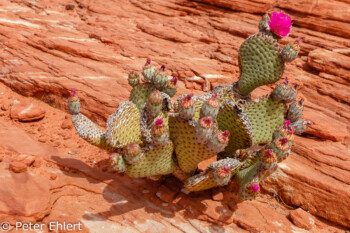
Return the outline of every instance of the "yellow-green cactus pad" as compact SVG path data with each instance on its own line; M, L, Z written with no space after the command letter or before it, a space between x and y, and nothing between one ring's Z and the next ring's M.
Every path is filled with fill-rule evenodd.
M230 132L229 141L228 145L225 149L225 155L233 155L237 149L249 148L252 144L253 138L252 129L249 121L245 113L239 109L237 105L232 101L227 101L223 104L223 108L219 112L217 119L217 122L220 130L229 130Z
M135 104L136 104L137 107L140 112L143 108L146 102L148 97L152 92L156 90L156 89L153 84L149 83L143 83L139 84L133 88L130 94L129 100Z
M145 152L145 154L140 160L137 164L128 166L126 174L131 177L136 178L148 177L153 176L170 174L174 171L176 166L172 158L173 152L173 144L170 140L169 143L163 146L153 148Z
M71 118L76 130L80 137L81 137L85 140L91 144L103 149L110 151L116 150L115 149L115 147L111 146L108 142L106 138L106 134L99 129L91 120L84 115L80 113L77 114L73 115L72 114Z
M240 161L235 159L230 158L226 158L218 161L216 161L210 164L207 170L186 180L185 184L185 188L189 191L197 191L204 190L212 188L219 186L223 186L228 184L232 176L236 174L238 171L241 165L242 165ZM219 170L224 166L229 168L231 170L228 170L229 174L228 173L227 177L221 178L218 175Z
M205 171L188 179L185 183L184 186L187 190L192 192L210 189L216 187L217 185L214 180L213 175L214 171L212 170L208 171Z
M115 113L109 116L107 123L107 130L106 134L108 143L114 147L120 148L124 147L130 143L134 142L138 144L142 144L141 138L140 119L140 113L138 109L134 103L128 101L126 102L122 102Z
M248 118L252 128L253 132L253 145L263 143L267 143L271 142L273 133L277 128L281 126L284 121L284 115L286 108L285 104L279 102L267 97L263 97L255 100L249 103L247 107L245 108L245 112Z
M278 51L279 49L278 42L272 36L262 33L258 33L253 35L246 39L239 49L239 53L238 60L240 70L239 85L239 90L244 94L248 94L256 88L263 85L270 84L277 82L281 77L283 73L284 69L284 62Z
M169 119L170 139L174 142L176 155L180 168L184 171L189 173L194 171L197 167L198 163L202 161L211 158L216 154L213 152L208 150L206 146L198 142L196 138L195 131L195 126L190 124L186 121L180 119L174 115L170 115Z

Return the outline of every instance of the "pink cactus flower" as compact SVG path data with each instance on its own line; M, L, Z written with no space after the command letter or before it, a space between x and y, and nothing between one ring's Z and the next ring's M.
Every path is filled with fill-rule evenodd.
M273 154L273 150L271 149L267 149L266 153L268 156L272 156Z
M258 184L252 184L252 186L251 186L253 191L256 192L258 192L260 188Z
M76 95L76 91L73 89L70 90L71 94L72 97Z
M157 119L155 123L157 126L161 126L163 124L163 120L161 119Z
M287 15L283 13L283 11L282 10L279 14L277 11L274 11L271 15L271 19L272 20L268 21L269 27L272 32L278 36L283 37L287 37L289 34L291 30L292 25L292 21L290 17Z
M286 77L283 83L283 84L287 86L289 82L288 77Z
M288 127L291 123L290 120L286 120L285 122L284 120L283 127L284 129L288 129Z
M151 63L151 59L147 58L146 63L146 65L150 65Z

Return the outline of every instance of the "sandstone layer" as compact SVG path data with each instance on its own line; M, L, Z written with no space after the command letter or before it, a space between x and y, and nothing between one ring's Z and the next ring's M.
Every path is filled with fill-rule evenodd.
M0 90L0 148L0 166L3 186L0 192L0 218L12 222L17 220L45 222L69 217L72 221L81 221L84 225L82 232L110 232L114 231L137 232L212 232L304 231L301 227L312 232L341 232L350 227L350 123L350 11L350 2L346 0L327 1L323 0L256 0L252 1L202 0L195 1L175 0L162 1L148 0L93 1L83 0L68 1L48 0L38 1L20 0L0 0L1 85ZM181 192L181 184L172 178L157 182L130 179L112 172L108 163L108 154L89 145L76 135L67 115L67 98L72 87L78 92L82 102L82 112L103 127L108 116L114 112L120 102L127 100L131 89L127 82L127 74L133 70L139 71L148 56L157 64L165 64L169 71L180 78L178 95L191 92L197 94L210 90L218 85L229 84L238 79L239 73L237 58L238 48L246 37L257 32L257 25L262 13L282 10L291 15L294 26L290 37L281 41L283 45L299 36L303 39L300 58L287 65L285 75L294 83L300 84L299 95L305 99L305 118L314 123L305 134L297 138L292 154L263 185L264 194L255 201L238 203L231 187L187 195ZM25 112L24 122L13 116L16 100L24 104L17 114ZM253 97L269 93L273 85L254 90ZM21 154L35 157L34 163L25 163ZM312 225L307 217L314 219ZM298 208L310 213L299 212Z

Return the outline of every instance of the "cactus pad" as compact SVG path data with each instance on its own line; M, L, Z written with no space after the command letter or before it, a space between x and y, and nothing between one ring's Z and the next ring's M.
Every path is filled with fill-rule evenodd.
M228 145L225 149L225 154L229 156L233 154L236 150L249 147L252 145L252 138L253 138L251 125L245 113L239 110L237 106L231 101L226 101L223 105L223 109L221 109L218 115L217 119L218 125L220 130L230 130L230 137Z
M281 103L270 98L264 97L265 98L260 98L253 101L245 108L245 113L246 113L253 130L253 145L263 143L268 143L272 140L272 136L274 132L284 121L285 105Z
M129 101L125 102L122 102L115 113L109 116L107 123L107 132L106 132L108 143L114 147L120 148L124 147L130 143L134 142L138 144L142 143L141 139L140 118L140 113L135 104Z
M169 143L163 146L151 148L150 150L146 151L144 156L140 160L137 164L128 166L126 174L131 177L136 178L170 174L174 171L176 166L172 158L173 152L173 144L170 140Z
M279 48L277 41L271 36L267 35L263 33L258 33L251 36L240 46L239 53L238 61L240 70L239 85L239 90L244 94L248 94L256 88L263 85L275 83L277 81L281 78L284 70L284 60L280 57L278 52Z
M173 115L169 117L169 126L171 138L175 146L175 150L179 166L184 171L189 173L194 171L197 167L198 163L206 159L213 157L216 154L208 150L206 146L197 141L195 130L196 132L195 126L190 124L187 122L176 117Z
M135 104L139 110L140 111L142 110L146 102L148 97L152 92L156 90L156 88L150 83L142 83L140 84L139 84L133 88L130 94L129 100Z
M108 143L106 138L106 134L99 129L93 122L84 115L80 113L78 114L72 115L71 118L76 130L80 136L81 137L85 140L91 144L103 149L110 151L113 151L115 148Z

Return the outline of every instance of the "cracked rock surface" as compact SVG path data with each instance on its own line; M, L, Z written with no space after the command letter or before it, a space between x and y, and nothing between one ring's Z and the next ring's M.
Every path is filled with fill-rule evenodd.
M232 0L169 0L165 1L147 0L91 1L85 0L65 1L51 0L36 1L24 0L0 0L0 170L1 181L0 194L0 219L13 223L17 221L48 222L54 220L83 223L83 229L77 232L207 232L306 232L289 217L291 212L300 208L315 221L306 227L311 232L343 232L350 227L350 65L350 3L346 0L327 1L323 0L256 0L252 1ZM257 25L262 14L278 9L290 14L293 20L293 28L290 37L281 41L283 45L300 36L303 42L299 58L286 66L285 74L293 84L300 84L299 95L305 99L304 117L314 123L302 137L296 137L293 152L262 185L263 194L255 200L238 203L232 186L188 195L181 191L181 184L174 178L158 181L132 179L114 173L109 166L109 155L79 138L69 122L66 103L71 87L78 91L82 104L82 112L103 128L108 116L114 112L120 102L127 100L131 89L127 81L127 74L133 70L139 71L148 56L158 65L163 64L180 79L177 96L186 93L200 94L220 84L227 85L238 79L237 50L246 37L257 31ZM11 110L15 101L26 104L18 113L25 113L26 120L22 123L19 118L11 118ZM253 98L269 93L274 86L266 86L253 91ZM10 163L23 165L16 174L10 167ZM26 163L22 158L30 156L32 162ZM72 3L75 7L65 7Z

